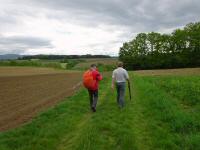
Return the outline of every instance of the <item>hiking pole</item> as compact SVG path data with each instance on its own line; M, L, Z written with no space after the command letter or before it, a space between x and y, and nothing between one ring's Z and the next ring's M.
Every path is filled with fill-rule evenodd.
M131 99L131 90L130 85L130 81L128 79L128 83L129 95L130 101Z

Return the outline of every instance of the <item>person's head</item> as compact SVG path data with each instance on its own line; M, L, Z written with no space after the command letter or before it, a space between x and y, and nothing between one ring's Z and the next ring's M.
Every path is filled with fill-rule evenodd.
M90 69L92 70L96 70L97 67L96 64L91 64Z
M123 67L123 62L118 62L117 65L119 67Z

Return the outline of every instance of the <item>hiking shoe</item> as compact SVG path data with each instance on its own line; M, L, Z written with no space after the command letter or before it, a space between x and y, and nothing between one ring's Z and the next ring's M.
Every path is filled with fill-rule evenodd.
M96 112L96 110L93 106L92 108L92 111L95 112Z

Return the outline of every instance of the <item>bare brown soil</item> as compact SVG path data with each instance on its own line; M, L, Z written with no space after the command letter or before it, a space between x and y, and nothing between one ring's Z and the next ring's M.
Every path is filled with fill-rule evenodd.
M0 68L0 126L0 131L7 130L18 126L22 124L27 122L37 115L37 113L42 111L49 107L53 106L60 101L69 96L72 95L80 83L81 79L81 72L59 72L54 71L52 72L47 69L43 73L40 69L34 68L31 72L29 67L28 72L26 69L22 70L16 67L14 71L13 68L10 71L7 67L7 70ZM9 73L13 71L14 73L15 75ZM4 77L1 73L4 72Z
M134 71L135 74L142 75L148 75L152 76L163 75L185 75L183 76L188 75L200 75L200 68L185 68L183 69L168 69L152 70L146 70Z
M70 71L60 70L51 68L47 68L31 67L0 67L0 77L7 76L20 76L35 75L50 74L52 74L65 73ZM72 72L71 70L70 72Z

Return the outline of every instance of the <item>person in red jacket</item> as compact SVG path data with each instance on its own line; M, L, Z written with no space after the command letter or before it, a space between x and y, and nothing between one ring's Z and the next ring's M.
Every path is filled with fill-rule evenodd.
M102 81L102 76L98 71L97 66L94 64L92 64L90 68L90 71L92 71L92 75L94 80L95 80L95 82L94 86L90 89L88 89L89 96L90 100L90 106L93 112L96 112L96 107L98 99L98 84L101 79Z

